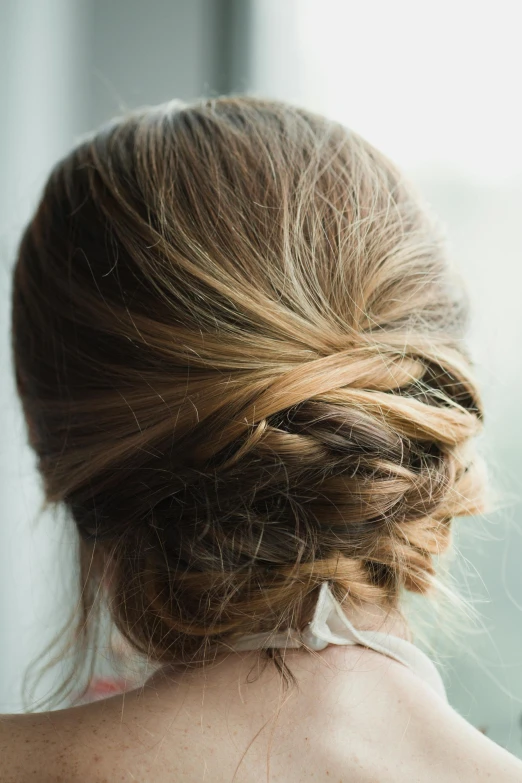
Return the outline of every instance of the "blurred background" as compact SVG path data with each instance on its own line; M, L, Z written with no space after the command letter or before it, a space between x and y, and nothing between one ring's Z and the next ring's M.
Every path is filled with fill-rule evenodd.
M445 222L454 259L467 279L473 308L472 347L483 386L488 425L482 447L490 464L500 500L499 509L484 520L458 520L456 577L475 599L481 618L476 627L451 641L441 629L431 640L440 657L451 703L462 715L517 755L522 756L522 572L521 503L522 421L517 404L522 373L522 175L520 89L522 63L517 0L423 0L367 0L363 3L350 0L0 0L0 369L0 713L21 710L21 679L27 666L54 634L73 602L74 537L66 525L39 513L40 491L14 391L9 352L9 295L11 266L21 228L33 209L49 167L86 131L128 108L175 98L190 99L230 92L245 92L292 101L336 118L366 137L405 170ZM42 680L42 692L52 683Z

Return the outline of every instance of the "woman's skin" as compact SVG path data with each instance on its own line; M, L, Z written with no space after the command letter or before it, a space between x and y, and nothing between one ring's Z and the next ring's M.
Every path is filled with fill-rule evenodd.
M206 670L182 675L166 668L159 671L140 689L87 705L43 714L5 716L0 723L2 783L115 783L119 781L146 783L261 783L300 783L307 780L316 783L433 783L522 781L522 763L461 718L438 694L407 667L379 653L357 646L330 646L317 654L295 649L286 654L299 685L284 693L279 675L271 665L260 672L256 652L228 654ZM407 626L398 616L383 621L377 608L373 617L348 615L361 628L387 631L411 640Z

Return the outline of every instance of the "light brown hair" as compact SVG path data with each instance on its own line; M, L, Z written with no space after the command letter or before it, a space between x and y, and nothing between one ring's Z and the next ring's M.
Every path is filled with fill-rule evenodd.
M134 647L160 662L205 663L238 634L303 626L309 620L320 583L330 579L338 599L395 607L403 589L424 593L433 589L434 558L448 547L453 516L477 512L481 503L469 444L483 417L465 345L466 297L449 264L441 228L394 166L356 133L312 113L277 102L237 97L147 108L119 118L78 145L52 172L39 205L24 235L14 271L12 336L16 379L49 505L65 505L80 530L85 612L101 585L109 599L112 618Z

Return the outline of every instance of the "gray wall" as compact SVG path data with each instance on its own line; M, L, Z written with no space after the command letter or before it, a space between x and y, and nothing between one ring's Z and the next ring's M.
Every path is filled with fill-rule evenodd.
M236 85L240 88L245 76L236 73L236 57L241 55L243 33L234 23L239 3L228 0L157 0L150 2L139 0L92 0L90 11L89 49L90 55L90 110L87 122L97 124L125 108L145 104L155 104L174 97L189 99L230 91ZM248 9L248 3L243 3L241 8Z

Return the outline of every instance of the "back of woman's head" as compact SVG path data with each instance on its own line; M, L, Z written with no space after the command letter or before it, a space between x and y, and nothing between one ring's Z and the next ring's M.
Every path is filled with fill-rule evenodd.
M319 585L329 579L337 596L355 603L396 607L402 589L427 593L434 583L434 557L449 547L451 518L480 508L470 443L482 415L463 340L467 308L461 289L449 267L439 229L391 163L357 135L314 114L279 103L239 97L205 101L191 106L166 105L126 115L83 142L53 170L35 215L25 233L14 272L13 343L16 377L48 503L65 505L77 524L91 595L103 582L117 626L134 645L160 662L203 662L238 634L303 626L310 618Z

